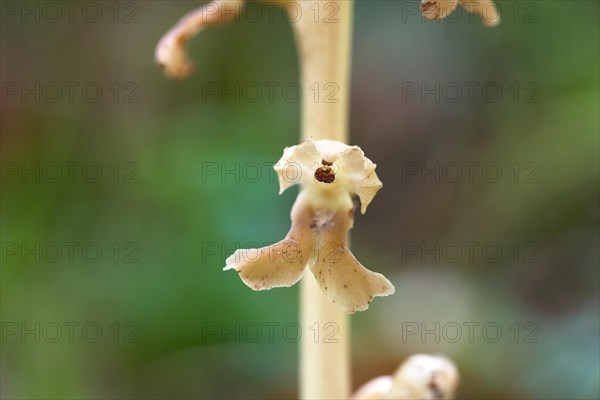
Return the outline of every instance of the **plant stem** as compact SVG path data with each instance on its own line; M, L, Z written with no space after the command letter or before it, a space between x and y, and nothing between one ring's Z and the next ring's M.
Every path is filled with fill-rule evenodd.
M302 85L302 139L331 139L348 143L348 111L350 92L350 76L353 0L329 0L317 2L300 1L301 16L294 25L299 51ZM302 331L300 355L300 399L348 399L351 390L350 376L349 319L347 314L323 295L313 275L307 272L301 282L300 298Z

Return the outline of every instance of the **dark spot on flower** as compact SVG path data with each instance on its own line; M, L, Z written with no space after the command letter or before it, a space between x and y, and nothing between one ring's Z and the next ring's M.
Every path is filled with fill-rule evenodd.
M317 226L318 225L314 222L312 222L309 227L312 229L316 228Z
M320 182L327 183L332 183L335 179L335 174L331 166L326 165L318 168L316 170L314 175L316 180Z
M433 395L435 399L442 399L444 398L444 394L442 391L439 387L435 380L435 373L434 373L429 383L428 384L428 388L431 392Z

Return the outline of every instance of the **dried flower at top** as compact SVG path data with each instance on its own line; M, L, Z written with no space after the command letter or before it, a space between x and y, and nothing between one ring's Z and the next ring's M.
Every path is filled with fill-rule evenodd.
M500 20L500 16L497 8L492 0L422 0L421 7L422 15L429 20L440 20L445 18L455 10L459 4L468 11L473 13L478 14L482 17L483 23L487 26L494 26L499 24Z
M187 54L187 44L189 39L208 26L222 24L238 17L241 12L243 5L243 0L214 0L187 14L178 21L175 26L168 31L160 40L155 50L155 61L164 71L167 77L175 79L183 79L189 76L193 70L193 65Z
M155 61L164 71L167 77L175 79L183 79L189 76L193 70L193 65L187 54L187 45L190 39L206 27L225 23L234 20L238 20L244 6L244 0L213 0L190 12L180 19L160 40L155 50ZM470 12L481 15L484 24L488 26L497 25L500 21L500 16L493 0L422 0L421 9L423 16L429 20L435 20L444 19L456 9L458 4ZM281 0L273 3L265 2L267 4L284 6L293 3L297 3L298 0Z

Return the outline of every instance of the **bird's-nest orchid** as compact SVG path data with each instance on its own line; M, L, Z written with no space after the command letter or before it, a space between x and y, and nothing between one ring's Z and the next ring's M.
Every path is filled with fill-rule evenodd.
M374 297L394 294L394 287L383 275L368 270L354 256L347 246L348 231L352 228L354 210L353 197L357 196L361 204L361 212L365 213L368 205L382 185L375 172L376 165L366 157L360 148L331 140L309 141L285 149L283 156L275 166L280 185L280 193L298 182L302 186L291 212L292 226L285 238L276 244L258 249L239 249L226 260L225 270L234 269L246 285L255 290L266 290L277 287L289 287L298 282L308 267L313 273L324 295L348 313L366 310Z

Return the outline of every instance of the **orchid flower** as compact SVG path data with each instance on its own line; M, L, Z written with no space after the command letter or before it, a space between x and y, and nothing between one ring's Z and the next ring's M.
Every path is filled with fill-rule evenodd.
M459 376L458 371L454 363L445 357L423 354L418 354L410 357L401 365L393 375L382 376L373 379L362 386L352 395L351 400L426 400L453 399L459 382Z
M282 159L274 166L279 178L280 193L298 182L302 186L291 212L292 226L285 238L276 244L258 249L239 249L226 260L225 270L235 269L244 283L254 290L266 290L277 287L289 287L298 282L308 267L314 275L322 291L327 298L349 313L366 310L374 297L394 294L394 287L383 275L367 270L354 256L347 246L348 231L352 228L354 208L352 196L357 196L361 203L361 212L365 213L368 205L382 185L375 172L376 165L366 157L360 148L331 140L308 141L285 149Z

